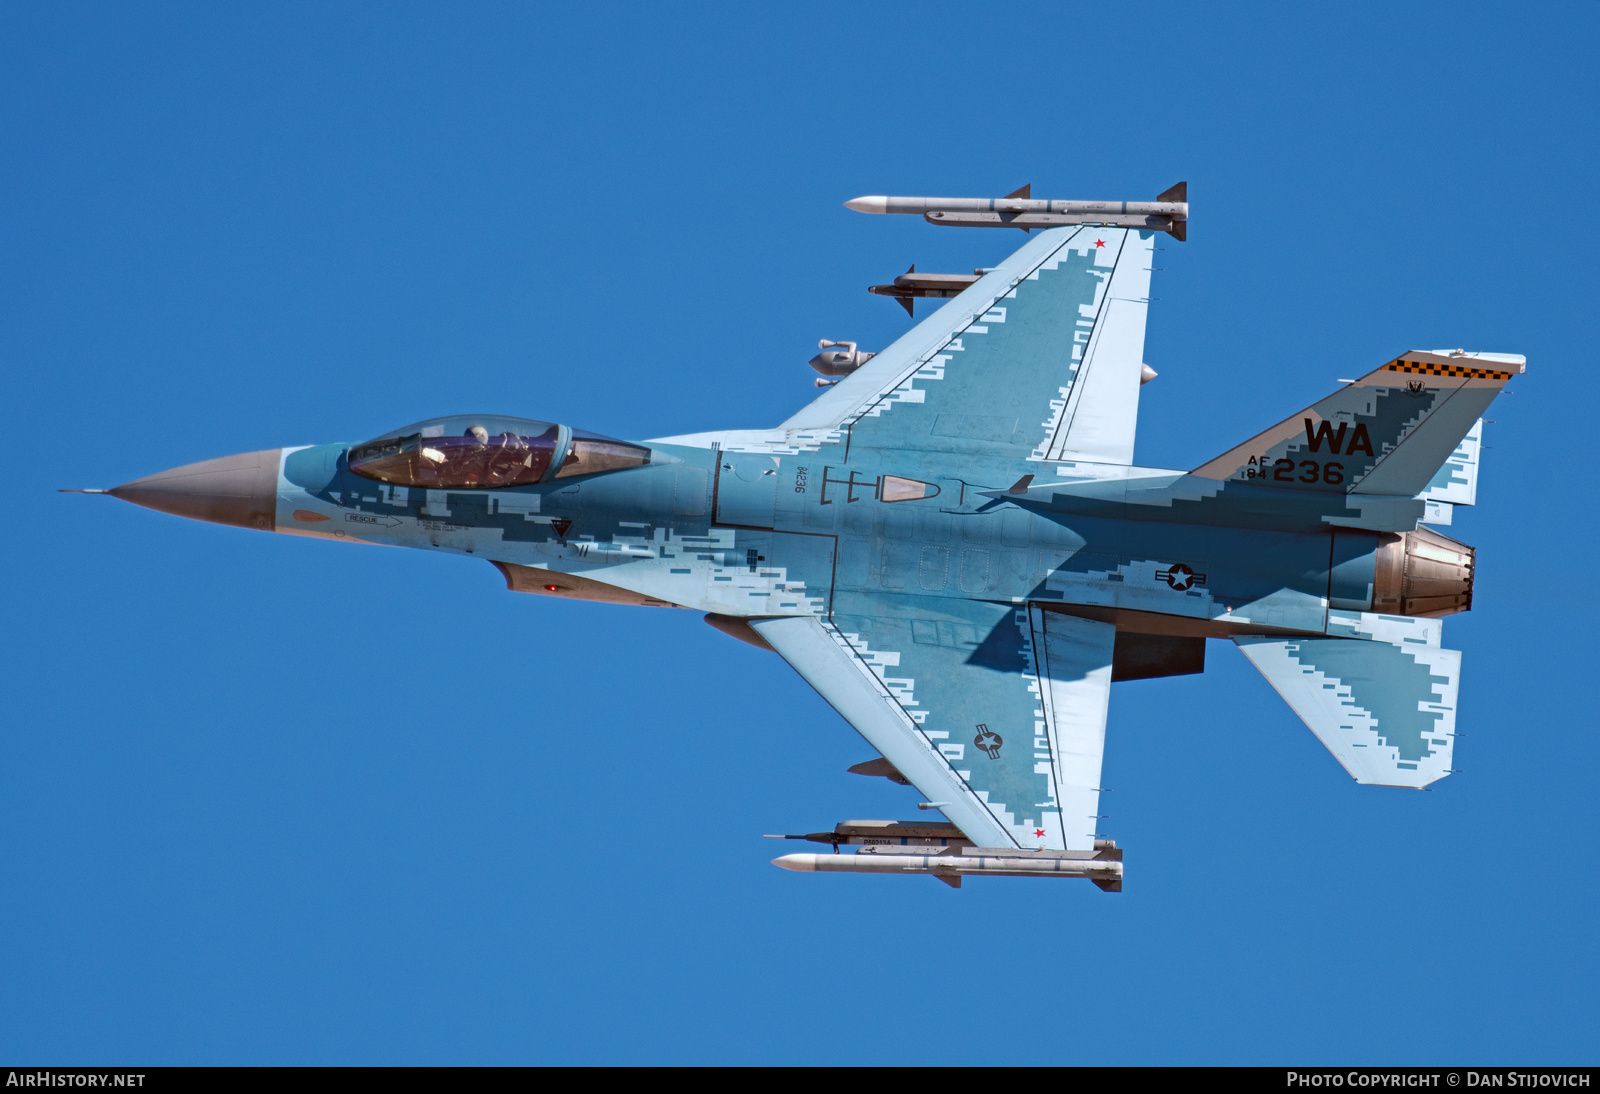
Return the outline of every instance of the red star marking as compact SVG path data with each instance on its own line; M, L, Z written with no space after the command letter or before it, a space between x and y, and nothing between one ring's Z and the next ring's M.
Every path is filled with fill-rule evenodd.
M1034 833L1036 837L1042 837L1046 835L1045 830L1041 829L1035 829Z
M1105 242L1102 240L1096 240L1095 243L1096 248L1105 246Z

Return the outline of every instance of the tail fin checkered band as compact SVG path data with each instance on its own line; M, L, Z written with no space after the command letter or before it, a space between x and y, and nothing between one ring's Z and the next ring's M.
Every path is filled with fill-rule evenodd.
M1400 359L1385 365L1386 370L1448 377L1502 380L1509 380L1516 374L1512 372L1473 368L1457 365L1449 365Z

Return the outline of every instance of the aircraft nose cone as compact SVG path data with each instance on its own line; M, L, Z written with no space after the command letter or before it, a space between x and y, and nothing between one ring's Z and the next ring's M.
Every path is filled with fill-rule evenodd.
M270 449L193 463L129 482L107 491L111 495L153 510L199 520L271 531L275 526L275 513L282 449Z

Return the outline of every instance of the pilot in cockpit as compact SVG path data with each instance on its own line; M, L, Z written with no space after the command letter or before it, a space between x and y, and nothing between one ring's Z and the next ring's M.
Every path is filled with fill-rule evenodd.
M475 419L463 416L416 423L350 449L349 468L361 476L395 484L436 489L485 489L534 485L552 479L649 465L651 454L647 447L535 420L495 417Z

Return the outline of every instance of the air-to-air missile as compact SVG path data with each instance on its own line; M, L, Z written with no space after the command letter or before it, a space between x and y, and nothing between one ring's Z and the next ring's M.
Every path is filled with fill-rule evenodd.
M1032 229L1076 225L1096 225L1164 231L1181 241L1185 239L1188 215L1187 184L1182 181L1160 194L1154 202L1126 202L1031 199L1031 183L1002 198L905 197L876 195L858 197L844 203L846 207L859 212L878 214L917 214L935 225Z
M1089 880L1105 891L1121 891L1122 853L1113 840L1095 840L1093 851L975 847L954 824L939 822L903 822L872 820L852 820L839 823L832 832L771 836L766 838L797 839L834 846L834 854L805 853L785 855L773 860L774 865L798 872L927 873L954 887L960 887L962 877L976 875L1077 878ZM858 848L853 855L837 854L840 844Z
M914 263L905 273L895 278L891 284L869 286L867 291L872 294L894 298L914 317L912 300L918 298L948 299L953 298L980 278L988 270L976 268L972 275L917 273Z

